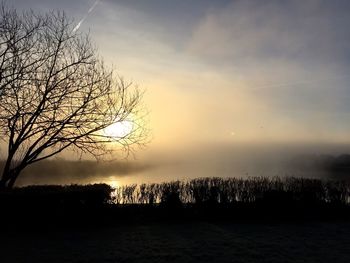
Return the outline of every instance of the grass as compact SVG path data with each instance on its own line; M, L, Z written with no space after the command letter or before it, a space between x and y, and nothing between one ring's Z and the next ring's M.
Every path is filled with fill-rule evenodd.
M162 262L257 262L326 262L350 262L350 255L347 250L350 245L350 222L327 223L313 222L298 224L258 224L232 223L188 222L167 224L163 223L133 224L109 226L101 226L97 228L89 228L83 227L48 230L43 228L23 231L3 231L0 237L1 253L1 262L52 262L129 262L153 263Z

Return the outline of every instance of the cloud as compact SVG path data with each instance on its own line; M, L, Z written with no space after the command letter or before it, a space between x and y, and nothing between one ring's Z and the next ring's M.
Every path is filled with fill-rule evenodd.
M337 5L324 1L290 1L286 2L276 1L260 2L262 1L234 1L224 9L217 9L208 13L206 17L201 21L194 32L193 37L189 45L189 50L201 56L207 56L214 60L221 59L235 59L239 62L253 62L257 60L284 59L295 61L304 60L312 60L316 62L333 60L336 64L345 57L344 63L348 63L350 52L347 47L350 42L350 36L346 34L350 22L350 18L342 8L342 4ZM345 3L344 9L350 5Z
M251 133L259 138L258 122L264 123L265 133L270 135L270 139L276 138L314 140L345 140L350 128L349 122L350 118L348 101L350 97L348 70L350 63L350 37L347 32L350 24L350 18L346 12L350 4L345 1L336 3L328 1L270 1L262 3L261 1L233 1L224 8L212 9L193 30L193 34L187 46L187 52L209 66L232 84L226 91L226 99L221 100L221 104L226 104L231 93L232 102L243 99L256 103L249 108L240 107L235 109L245 115L245 118L232 114L234 106L230 108L232 119L236 119L241 127L246 126L241 132L246 134ZM240 85L236 85L237 79L241 80ZM221 87L219 92L225 92ZM264 111L258 110L264 107Z
M350 24L349 1L205 1L194 1L178 4L155 0L145 3L138 1L118 1L104 0L94 11L94 15L84 22L84 29L91 27L91 34L107 64L114 63L119 74L145 88L145 102L150 112L151 126L154 136L151 147L171 147L181 145L194 148L197 143L211 141L268 141L297 140L346 141L350 130L349 77L350 44L348 30ZM79 4L79 9L74 1L75 16L82 17L86 10L86 5ZM72 6L65 0L60 6L66 6L67 11ZM234 130L235 136L229 135ZM89 1L90 6L95 1Z

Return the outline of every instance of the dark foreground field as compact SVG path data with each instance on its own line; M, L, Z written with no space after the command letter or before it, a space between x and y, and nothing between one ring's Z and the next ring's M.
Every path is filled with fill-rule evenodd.
M112 226L65 228L48 231L44 228L18 231L6 228L0 235L1 262L127 262L261 262L342 262L346 263L350 262L350 222L315 222L272 224L218 223L199 222L193 223L173 223L123 224Z
M311 179L290 178L285 180L260 178L242 179L203 178L184 182L174 182L159 184L125 186L114 190L109 185L33 186L0 190L0 207L2 212L0 218L0 263L13 262L145 262L325 262L350 262L350 183L343 181L323 181Z

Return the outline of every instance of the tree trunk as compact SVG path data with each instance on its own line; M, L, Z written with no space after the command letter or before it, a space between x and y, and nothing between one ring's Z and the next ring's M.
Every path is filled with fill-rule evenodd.
M10 169L10 168L5 166L2 176L0 180L0 189L12 189L18 176L20 171L19 169L15 168Z
M15 183L15 181L16 181L19 174L19 172L16 172L9 180L7 186L7 188L12 189Z
M7 188L8 180L10 179L11 175L11 166L13 155L14 155L12 151L9 151L9 154L6 161L5 165L3 169L2 174L0 181L0 189L2 189Z
M0 180L0 190L3 189L7 188L6 187L6 182L2 177Z

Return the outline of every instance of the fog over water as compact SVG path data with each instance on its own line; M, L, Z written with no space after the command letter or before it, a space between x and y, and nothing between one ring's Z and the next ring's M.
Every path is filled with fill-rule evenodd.
M350 145L326 144L284 144L280 143L242 144L236 144L227 145L208 145L195 149L179 149L171 151L145 151L143 156L138 158L115 162L73 161L59 159L42 162L27 168L19 179L17 185L40 184L68 184L107 183L115 186L134 183L147 183L189 179L200 177L237 177L260 176L290 176L329 179L350 179L350 157L345 153L350 153Z

